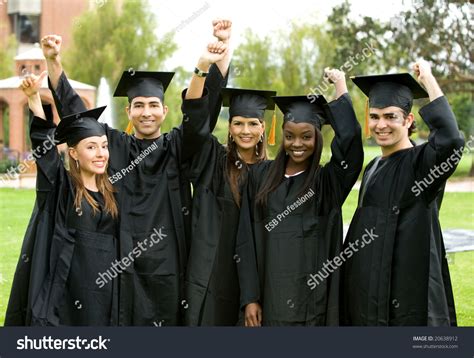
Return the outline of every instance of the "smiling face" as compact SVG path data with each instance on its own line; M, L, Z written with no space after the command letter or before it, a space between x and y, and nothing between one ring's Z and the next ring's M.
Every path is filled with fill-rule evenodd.
M381 146L384 153L389 154L406 147L410 143L409 138L408 130L413 123L414 117L412 113L405 116L402 110L399 107L391 106L382 109L376 108L370 108L369 128L372 135L378 145Z
M75 146L69 148L70 155L74 160L79 162L80 171L86 174L94 175L105 173L109 157L107 135L101 136L94 136L83 139Z
M316 135L314 126L309 123L297 123L288 121L284 123L283 132L283 145L285 150L289 157L288 165L298 166L305 169L309 163L311 157L314 152L316 142L315 137Z
M238 150L241 152L250 151L250 150L254 151L258 143L262 137L265 130L265 124L256 118L248 118L240 116L233 116L231 122L229 125L229 132L237 146Z
M135 129L135 136L140 139L156 139L161 135L160 129L168 111L168 107L162 104L160 98L156 97L135 97L126 109L129 118L132 122Z

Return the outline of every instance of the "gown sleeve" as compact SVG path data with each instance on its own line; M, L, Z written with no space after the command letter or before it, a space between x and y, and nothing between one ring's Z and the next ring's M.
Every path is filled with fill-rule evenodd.
M43 106L47 120L31 115L30 113L30 137L33 150L36 161L37 171L37 178L36 185L37 192L44 192L53 191L56 186L57 177L62 164L56 145L54 134L56 126L53 120L52 109L50 105Z
M209 123L210 127L210 132L213 132L217 123L221 108L222 100L221 92L227 85L229 74L229 70L224 78L217 65L213 64L210 69L205 84L209 91L209 107L210 119Z
M193 99L185 99L187 88L182 93L182 104L181 108L183 115L182 123L179 129L181 132L181 162L184 163L189 161L194 155L200 151L206 140L208 140L210 135L209 117L209 93L206 87L201 98Z
M30 115L30 136L37 167L36 198L33 210L23 241L21 250L14 277L5 319L5 326L23 326L32 324L32 307L36 298L49 271L50 263L50 253L52 233L56 224L54 220L58 201L58 189L61 183L61 177L65 172L53 138L56 125L54 124L51 106L44 106L46 120Z
M56 107L58 113L61 118L76 113L86 111L87 109L84 103L80 97L70 84L68 79L63 71L59 79L57 88L54 89L48 77L48 85L51 92L53 96Z
M254 176L255 165L249 172L248 179L244 187L241 204L239 222L236 243L236 258L240 290L240 307L243 310L247 304L261 302L260 283L257 262L254 229L253 215L254 201L254 187L255 183Z
M363 162L363 151L361 135L361 129L354 112L350 96L346 93L337 99L331 102L327 105L331 115L329 116L331 125L335 132L335 136L331 144L331 151L332 155L329 163L324 167L324 171L328 176L332 187L337 186L340 194L336 204L339 206L342 205L347 196L350 192L358 177L362 168Z
M459 130L454 113L453 113L445 96L441 96L420 109L419 113L430 129L430 133L428 142L416 148L416 154L414 158L413 163L415 174L415 178L418 182L422 182L432 178L433 182L421 193L426 202L430 202L438 195L439 191L443 189L445 181L450 177L455 170L461 158L463 149L465 142Z

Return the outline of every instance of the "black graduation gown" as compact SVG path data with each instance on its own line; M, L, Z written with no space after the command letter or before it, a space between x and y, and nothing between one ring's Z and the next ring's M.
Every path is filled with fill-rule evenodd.
M363 161L363 154L360 127L355 116L349 95L345 94L338 99L328 104L332 116L330 120L336 135L331 145L332 156L330 162L318 170L312 182L310 191L302 192L307 172L285 179L268 197L266 209L257 206L254 199L264 182L269 179L268 171L273 162L264 162L253 166L248 177L248 188L244 195L242 203L236 250L241 294L241 305L242 309L249 303L258 302L262 305L263 315L263 325L338 325L339 271L335 270L314 288L311 284L311 275L321 271L326 261L339 254L342 246L343 227L341 207L360 173Z
M13 283L6 315L5 325L116 325L118 313L117 308L118 288L116 282L110 282L100 287L96 283L97 273L108 268L109 262L117 258L117 240L116 236L117 222L109 215L102 211L94 215L90 206L84 198L79 211L74 204L74 190L69 177L63 166L58 152L55 146L51 146L49 150L37 151L42 156L36 160L38 170L35 208L26 233ZM47 148L44 144L52 138L55 128L50 108L45 111L48 115L48 121L35 117L31 120L30 132L33 148ZM103 199L100 193L91 193L102 207Z
M213 136L209 136L202 149L194 158L188 175L193 185L192 238L186 277L186 299L189 305L185 315L186 325L197 326L236 326L239 316L239 286L235 256L235 246L240 209L235 202L226 176L227 149Z
M361 188L359 203L344 244L345 250L353 251L353 255L345 264L343 270L342 323L346 325L392 325L443 326L456 325L454 302L438 213L445 181L454 172L456 165L452 157L464 144L454 116L445 97L440 97L422 108L420 114L431 130L428 142L412 148L401 150L383 159L376 159L367 166ZM435 166L451 162L446 172L437 179L430 172ZM362 247L362 236L372 229L372 237L365 236L367 244ZM367 174L378 160L377 167L367 183ZM350 245L356 246L357 251L350 249ZM425 184L417 183L430 183L425 190Z
M202 99L184 100L184 91L182 110L185 119L180 127L176 128L154 140L141 140L106 126L110 154L109 165L109 172L114 180L114 185L117 190L121 214L120 237L120 257L133 257L132 264L128 265L120 274L119 325L181 325L183 320L183 313L188 306L184 296L184 277L189 249L191 210L191 194L189 182L182 173L184 165L200 147L209 134L209 113L211 104L206 89ZM51 88L58 110L64 115L83 110L83 103L71 87L63 73L55 91ZM147 149L151 152L135 166L130 167L143 151ZM149 246L158 231L160 242L147 247L144 243L146 239ZM132 168L124 175L112 176L125 168ZM183 142L187 143L186 149L181 146ZM139 247L140 242L145 249Z

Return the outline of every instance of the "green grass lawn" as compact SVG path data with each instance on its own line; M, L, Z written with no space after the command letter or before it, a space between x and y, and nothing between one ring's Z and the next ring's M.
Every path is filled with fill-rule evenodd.
M0 189L0 225L1 229L0 236L0 325L3 325L5 312L11 287L14 272L19 255L23 237L34 204L35 190ZM450 268L458 317L458 325L463 326L474 326L474 285L474 251L450 254ZM474 193L445 193L440 220L443 228L462 228L474 230L474 211L473 207L474 199ZM353 190L343 206L344 223L349 223L357 204L358 191Z

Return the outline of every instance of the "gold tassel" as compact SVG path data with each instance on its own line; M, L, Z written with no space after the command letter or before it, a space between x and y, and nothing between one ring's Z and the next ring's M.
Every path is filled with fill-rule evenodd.
M271 124L271 127L269 132L268 143L269 145L274 146L276 141L276 108L273 113Z
M125 130L126 133L130 135L133 133L133 125L131 120L129 120L128 124Z
M369 124L369 100L367 97L365 109L364 129L364 134L366 139L371 137L370 133Z

